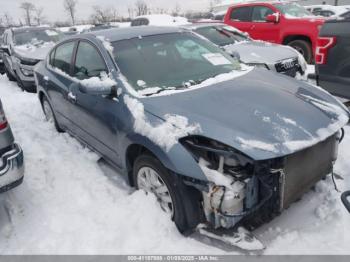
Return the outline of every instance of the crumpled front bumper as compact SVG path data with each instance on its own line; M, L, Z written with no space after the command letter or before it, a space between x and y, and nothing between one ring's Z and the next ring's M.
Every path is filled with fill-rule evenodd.
M17 186L22 182L24 175L24 163L23 152L20 146L15 143L12 148L1 156L2 163L0 169L0 193L7 191Z

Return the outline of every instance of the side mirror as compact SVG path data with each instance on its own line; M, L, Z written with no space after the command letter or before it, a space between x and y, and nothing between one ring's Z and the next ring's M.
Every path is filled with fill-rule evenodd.
M96 83L90 79L88 80L84 80L79 83L79 91L84 94L88 94L92 95L101 96L105 95L106 96L110 95L117 96L117 92L116 87L115 85L101 84L101 81L100 83Z
M4 53L8 54L10 57L10 50L8 46L4 45L3 44L0 48L0 50Z
M240 61L240 54L236 51L228 51L229 55L235 59L239 61Z
M265 19L267 21L265 22L275 23L279 23L280 18L280 14L279 13L275 13L273 14L267 15Z
M344 205L350 214L350 191L347 191L343 193L341 197L341 199Z

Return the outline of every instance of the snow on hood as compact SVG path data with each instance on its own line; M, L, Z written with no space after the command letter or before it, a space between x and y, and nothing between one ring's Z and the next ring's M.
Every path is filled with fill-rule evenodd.
M45 59L45 58L50 50L55 44L54 42L44 42L44 43L36 45L29 43L24 45L20 45L14 46L14 48L15 52L19 54L21 56L27 58L41 60Z
M241 61L245 63L257 63L274 64L279 61L286 59L293 58L297 58L298 54L295 50L282 45L274 44L269 43L261 41L243 41L235 44L230 45L223 47L226 51L230 52L234 51L239 53Z
M202 135L229 145L256 160L270 159L287 155L311 146L333 135L347 124L350 113L337 100L327 93L306 83L272 73L266 70L256 69L238 78L187 92L182 92L164 96L155 96L139 99L146 111L163 119L165 115L180 115L186 117L186 124L190 126L199 124ZM140 133L143 128L139 128Z
M139 102L136 98L133 98L128 95L124 95L124 102L128 108L134 118L134 131L148 138L156 144L168 151L177 143L179 138L183 137L189 134L200 133L202 129L198 123L194 124L189 124L188 119L184 116L173 114L165 114L162 121L158 124L154 124L149 121L146 116L143 104Z

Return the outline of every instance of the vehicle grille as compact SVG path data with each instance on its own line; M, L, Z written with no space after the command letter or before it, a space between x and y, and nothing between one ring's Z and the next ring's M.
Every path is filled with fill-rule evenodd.
M284 170L284 176L281 195L282 195L281 204L282 204L281 209L287 208L291 204L301 198L301 196L319 181L328 174L332 172L333 159L337 141L336 136L332 136L326 140L317 144L314 146L286 157L286 160Z
M290 59L282 61L276 64L275 65L276 70L278 73L282 73L290 76L295 77L296 74L299 70L300 66L297 58L293 59Z

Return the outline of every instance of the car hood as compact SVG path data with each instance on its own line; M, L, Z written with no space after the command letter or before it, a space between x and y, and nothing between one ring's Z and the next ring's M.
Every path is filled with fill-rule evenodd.
M327 92L300 81L261 69L255 69L246 74L231 80L200 88L168 95L156 96L139 99L150 117L155 116L164 119L170 115L187 117L189 124L200 126L200 135L219 141L236 149L256 160L270 159L287 155L311 146L333 135L349 121L349 111Z
M225 51L230 52L234 51L239 53L241 61L245 63L255 63L274 64L279 61L286 59L293 58L297 58L298 55L293 49L285 47L281 45L274 44L261 41L242 41L244 42L239 42L235 44L229 45L224 47Z
M50 49L56 44L52 42L47 42L40 45L38 46L30 44L26 45L16 46L14 48L15 52L21 56L21 57L38 60L44 60Z

